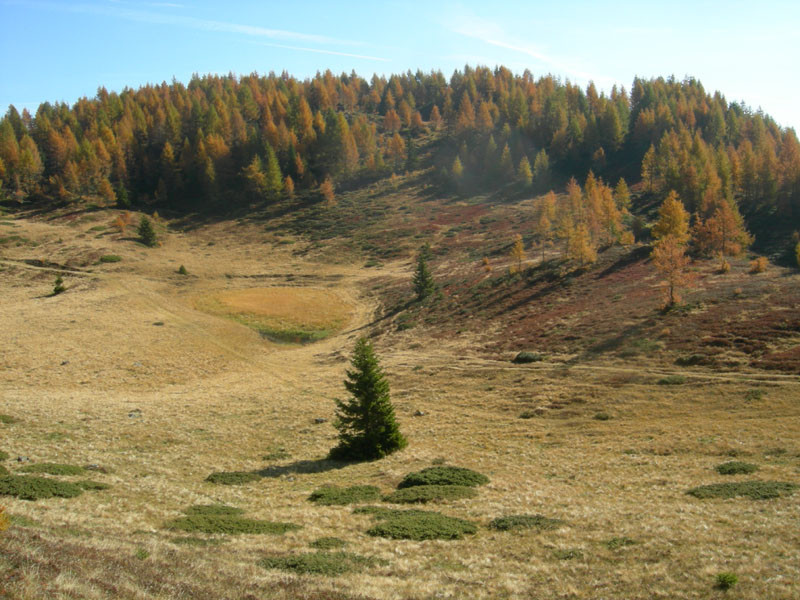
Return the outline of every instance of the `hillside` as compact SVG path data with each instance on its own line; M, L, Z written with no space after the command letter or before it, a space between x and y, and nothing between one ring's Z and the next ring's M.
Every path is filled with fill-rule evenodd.
M582 268L564 255L563 239L540 247L534 229L543 197L513 185L472 195L441 193L424 164L420 170L337 188L335 203L321 201L311 193L229 209L229 214L151 215L161 245L149 249L137 241L139 213L100 206L101 201L30 203L1 217L0 278L3 287L0 449L10 456L2 465L15 474L43 462L90 467L82 475L45 477L65 482L89 479L111 487L71 497L30 501L4 496L12 526L0 538L0 596L12 598L475 598L714 597L717 573L735 572L739 598L792 598L797 596L797 497L786 496L798 482L800 326L796 309L800 280L796 270L770 264L763 273L750 273L749 256L729 257L730 272L719 274L717 261L696 256L682 305L663 312L662 290L650 259L650 240L599 247L597 262ZM441 464L471 468L490 477L474 498L447 500L421 507L474 523L478 531L459 540L408 541L366 535L376 520L347 506L320 506L307 497L324 486L374 485L387 495L408 473ZM331 423L353 343L361 334L372 337L386 369L400 426L409 448L380 461L350 464L325 460L337 437ZM219 504L243 510L246 517L301 526L280 535L186 533L168 526L193 506ZM332 536L345 542L355 570L332 576L263 568L262 561L301 557ZM439 293L416 303L411 283L416 256L426 242ZM699 498L685 493L699 485L750 481L787 483L757 486L751 497ZM650 225L655 217L653 196L643 183L632 186L634 211ZM512 515L541 515L535 528L508 531L490 526L496 518ZM759 471L749 475L722 476L715 468L732 460L755 464ZM526 256L520 273L509 274L515 233L522 235ZM246 473L241 485L220 485L205 480L212 473ZM526 365L511 362L520 350L542 359ZM55 275L61 274L67 291L52 296Z

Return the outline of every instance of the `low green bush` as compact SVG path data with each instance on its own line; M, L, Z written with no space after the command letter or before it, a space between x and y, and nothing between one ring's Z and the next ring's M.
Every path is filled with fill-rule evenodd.
M282 570L302 574L313 574L329 576L335 576L361 570L379 563L376 559L346 552L315 552L289 556L277 556L267 557L257 562L262 568Z
M194 505L183 511L188 515L205 515L228 516L240 515L244 514L244 510L240 508L219 504L214 504L212 505Z
M381 495L379 488L373 486L363 485L344 488L333 486L325 486L313 492L308 499L312 502L323 505L343 505L368 502L379 500Z
M0 414L0 423L5 424L13 424L18 422L17 418L10 415L4 414Z
M686 493L700 499L746 497L756 500L770 499L792 494L798 486L792 483L773 481L748 481L744 482L712 484L696 487L689 490Z
M321 550L329 550L341 548L345 547L347 544L347 542L339 538L335 537L323 537L316 540L310 543L311 547Z
M215 472L209 475L206 479L206 481L216 484L223 485L241 485L262 479L260 475L254 472L244 471L234 471L232 472Z
M393 511L383 518L377 515L382 521L367 531L367 535L397 539L406 539L418 541L436 539L448 540L461 539L465 536L477 533L477 527L469 521L443 515L437 512L421 511L413 511Z
M716 583L715 587L721 590L726 591L731 588L735 586L738 582L738 577L735 573L729 572L722 572L717 575L716 579Z
M191 514L184 517L176 518L166 523L166 528L171 530L192 533L221 534L268 534L279 535L294 530L300 529L300 526L292 523L275 522L243 518L237 515L223 514Z
M188 275L188 272L184 265L180 265L179 269L178 269L177 273L181 275Z
M489 528L500 531L505 531L525 529L535 529L539 531L550 530L556 529L564 525L564 521L539 515L512 515L495 518L489 524Z
M105 483L88 480L76 481L75 484L82 489L88 491L99 491L109 489L111 486Z
M467 468L450 466L434 466L422 470L418 472L407 474L404 478L398 485L398 489L408 488L416 486L426 486L430 485L449 486L447 485L473 487L489 483L489 478L482 474Z
M603 412L599 412L595 414L593 418L596 420L602 421L606 421L611 419L611 416L607 413Z
M122 261L122 257L118 255L104 255L100 257L99 262L102 263L114 263Z
M25 465L19 469L20 472L29 473L40 473L59 476L66 476L79 475L85 472L85 468L75 465L52 463L35 463L33 464Z
M686 377L678 375L671 375L661 378L656 382L660 385L681 385L686 383Z
M194 536L187 536L185 537L172 538L170 542L177 545L203 546L218 545L223 541L218 538L202 538Z
M538 362L543 361L545 357L541 354L533 352L526 351L522 351L517 354L512 360L513 363L518 364L522 364Z
M70 498L80 495L83 491L78 485L66 482L41 477L8 475L0 478L0 495L14 496L26 500L37 500L55 497Z
M400 489L382 498L385 502L398 503L423 503L439 501L453 500L477 497L477 491L471 487L456 485L423 485Z
M730 461L718 465L714 468L717 472L723 475L750 474L760 469L757 465L739 461Z
M615 537L608 540L603 544L610 550L615 550L619 548L634 545L638 542L630 538L623 536L619 537Z

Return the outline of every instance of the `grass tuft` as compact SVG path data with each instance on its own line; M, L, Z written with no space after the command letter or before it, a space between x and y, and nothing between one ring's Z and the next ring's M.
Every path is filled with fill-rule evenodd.
M418 541L436 539L449 540L462 539L464 535L468 535L477 533L477 527L471 522L456 518L443 515L437 512L411 510L413 511L393 511L385 516L375 515L383 518L381 522L367 531L367 535L397 539L406 539Z
M0 461L4 461L8 459L9 457L8 453L4 452L5 451L0 451Z
M615 550L624 547L635 545L637 542L634 540L625 536L615 537L608 540L603 544L610 550Z
M104 255L100 257L99 262L102 263L114 263L122 261L122 257L118 255Z
M739 461L730 461L718 465L714 468L717 472L723 475L750 474L760 469L757 465Z
M558 549L553 552L554 559L562 560L583 559L583 552L578 549Z
M0 477L0 495L14 496L26 500L37 500L55 497L70 498L80 495L83 491L78 485L46 478L26 476L11 476Z
M539 531L552 530L556 529L565 524L563 520L545 517L541 515L511 515L493 519L489 524L489 528L500 531L505 531L525 529L535 529Z
M267 557L257 562L262 568L282 570L302 574L314 574L328 576L335 576L360 570L380 563L376 559L346 552L315 552L289 556L277 556Z
M773 481L748 481L744 482L712 484L696 487L689 490L686 493L700 499L745 497L755 500L770 499L792 494L798 486L792 483Z
M434 466L422 470L418 472L408 474L404 478L398 485L398 489L408 488L416 486L428 486L432 485L443 486L464 486L473 487L489 483L489 478L482 474L467 468L450 466Z
M85 472L85 468L75 465L52 463L34 463L36 464L25 465L19 469L20 472L29 473L40 473L59 476L64 476L79 475Z
M454 500L477 497L477 492L474 488L460 485L422 485L398 490L382 498L385 502L398 503L423 503L439 501Z
M19 422L17 418L10 415L4 414L0 414L0 423L5 424L13 424Z
M308 499L312 502L323 505L343 505L375 501L380 499L380 489L374 486L363 485L344 488L333 486L325 486L313 492Z
M686 377L679 375L671 375L662 378L657 381L657 385L681 385L686 383Z
M206 479L206 481L216 484L223 485L241 485L262 479L261 476L256 473L247 471L234 471L232 472L215 472L209 475Z

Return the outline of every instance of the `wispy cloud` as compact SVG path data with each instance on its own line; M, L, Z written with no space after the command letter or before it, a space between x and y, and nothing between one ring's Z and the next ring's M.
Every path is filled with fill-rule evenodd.
M564 75L584 81L593 80L602 85L610 85L615 83L615 79L603 75L590 73L576 66L567 60L550 55L534 44L514 38L502 26L497 23L480 18L468 12L462 12L460 17L453 22L446 25L454 33L477 40L486 44L506 50L525 55L534 59L545 67L553 70L555 75Z
M16 3L48 9L75 13L100 15L132 21L158 25L168 25L206 31L241 34L242 35L288 41L299 41L307 43L346 46L362 46L362 42L334 38L327 36L264 27L256 25L235 23L199 18L178 14L128 8L129 2L111 0L109 3L103 5L93 4L65 4L50 2L7 2L12 4ZM176 3L168 3L148 2L144 6L157 7L181 8L183 5ZM142 6L141 2L131 6Z
M250 42L255 45L300 51L348 57L374 61L387 62L391 62L390 59L380 57L342 52L325 49L312 48L264 42Z

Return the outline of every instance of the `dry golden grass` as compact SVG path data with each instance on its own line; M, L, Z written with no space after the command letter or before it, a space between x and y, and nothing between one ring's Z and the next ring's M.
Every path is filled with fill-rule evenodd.
M800 482L800 387L796 377L635 369L616 363L568 366L549 362L521 365L479 358L485 337L427 340L422 327L376 340L392 389L397 416L410 447L381 461L343 466L322 460L335 442L333 399L345 394L341 383L354 340L372 318L375 306L363 293L370 275L410 277L410 267L392 264L368 274L346 263L331 265L298 258L279 246L271 249L270 271L252 249L260 233L243 225L221 224L190 234L170 234L161 248L145 250L133 242L78 237L69 225L20 222L25 235L42 245L8 249L2 264L0 412L20 419L0 426L0 448L35 461L102 466L91 478L113 487L74 498L32 502L3 498L13 524L0 538L0 598L359 598L713 598L716 573L730 571L738 574L737 599L796 598L800 593L800 506L797 495L759 502L744 499L700 501L685 494L689 487L733 479L716 474L713 467L733 456L759 465L756 479ZM375 485L387 494L409 473L442 461L484 472L491 480L476 497L437 505L436 510L481 524L478 534L459 541L410 542L368 537L374 519L340 506L316 506L305 499L322 485ZM263 275L287 290L290 276L304 275L309 288L336 295L353 315L340 333L308 346L275 346L236 322L194 309L198 295L246 299L248 287L264 289ZM216 503L243 508L249 518L296 523L304 528L279 536L197 536L216 545L178 544L164 525L192 505ZM257 567L264 555L308 552L316 539L333 536L347 541L347 551L388 561L359 573L332 578L293 575ZM48 299L54 273L17 262L34 257L80 267L81 256L114 252L124 261L65 279L68 292ZM566 526L552 531L496 532L486 527L493 518L513 514L538 514L563 520ZM242 486L218 486L203 481L213 471L253 470L271 467L262 480ZM673 373L688 377L684 385L658 386L657 380ZM187 264L191 278L173 275L178 264ZM608 540L624 537L636 542L614 548ZM265 460L277 448L285 448L287 458ZM748 399L753 388L765 390L759 400ZM607 422L593 419L599 411L612 416Z

